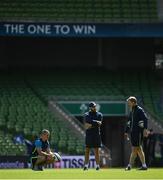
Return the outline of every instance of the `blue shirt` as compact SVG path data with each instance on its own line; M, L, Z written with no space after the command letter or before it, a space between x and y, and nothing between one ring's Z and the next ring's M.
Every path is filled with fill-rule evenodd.
M33 143L32 153L32 157L33 155L36 156L38 155L37 148L41 149L42 151L46 152L47 149L50 148L49 142L47 141L42 141L41 137L40 139L35 140L34 145Z

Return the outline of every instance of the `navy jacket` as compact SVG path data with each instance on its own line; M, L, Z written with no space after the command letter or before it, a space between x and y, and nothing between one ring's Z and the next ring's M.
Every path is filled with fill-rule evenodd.
M143 129L147 129L148 123L148 119L144 111L140 106L137 105L134 107L133 108L129 115L127 124L126 129L126 131L124 132L128 133L129 131L132 132L139 132L143 130Z
M100 121L104 120L103 119L103 117L102 113L98 112L94 112L88 111L90 112L85 113L84 119L86 123L88 123L92 125L92 128L86 130L86 134L93 133L99 133L100 129L100 128L97 122L95 122L95 120Z

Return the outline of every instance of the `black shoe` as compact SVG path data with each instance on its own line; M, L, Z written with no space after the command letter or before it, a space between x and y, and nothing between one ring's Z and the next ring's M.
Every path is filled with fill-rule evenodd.
M38 165L35 165L34 168L31 169L34 171L43 171L43 170L42 166Z
M98 165L96 168L97 171L101 169L100 168Z
M138 170L147 170L149 168L145 167L141 166L143 167L138 168Z
M131 166L127 166L125 169L125 171L130 171L131 170Z
M85 166L83 169L84 171L88 170L88 167Z
M38 167L39 171L43 171L43 166L42 165L38 165Z

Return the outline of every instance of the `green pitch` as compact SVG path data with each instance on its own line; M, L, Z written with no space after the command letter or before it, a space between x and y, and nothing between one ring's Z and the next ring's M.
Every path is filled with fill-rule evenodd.
M124 171L124 169L114 169L110 168L112 169L102 169L99 171L94 170L96 169L89 169L88 171L84 171L81 169L46 169L43 171L33 171L29 169L25 170L26 169L20 170L11 170L13 169L7 170L0 170L0 180L3 179L18 179L24 180L29 179L27 180L38 179L44 180L51 179L56 179L54 180L63 179L78 179L82 180L91 179L96 179L100 180L107 179L133 179L131 180L142 179L163 179L163 169L148 169L148 171L139 171L135 169L133 169L130 171Z

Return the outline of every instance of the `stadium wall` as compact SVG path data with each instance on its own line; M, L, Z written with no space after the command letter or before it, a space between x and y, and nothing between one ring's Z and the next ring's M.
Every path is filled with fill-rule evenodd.
M112 39L105 39L103 45L103 63L108 69L112 69L131 68L145 68L150 69L154 68L155 65L154 60L154 40L151 38L126 38L128 39L120 38L114 38Z
M0 67L35 67L39 68L52 67L97 67L101 66L105 67L109 69L132 68L150 68L150 69L154 67L154 43L152 38L146 38L142 39L138 38L100 38L49 38L17 37L0 37L0 50L1 56L0 63Z
M0 44L3 48L0 50L1 56L0 64L3 64L3 61L5 61L5 65L11 67L61 67L70 67L79 66L79 67L83 66L88 67L97 66L97 60L98 46L97 39L86 39L88 40L82 39L62 39L54 38L50 39L46 38L27 38L14 37L10 38L1 38Z

